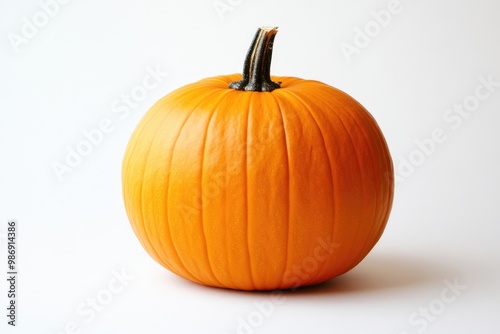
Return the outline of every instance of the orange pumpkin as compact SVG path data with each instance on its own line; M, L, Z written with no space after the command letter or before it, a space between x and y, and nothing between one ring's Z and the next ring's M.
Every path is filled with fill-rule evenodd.
M393 165L386 142L374 118L355 100L344 92L320 82L290 77L269 77L270 63L276 28L259 28L246 58L243 75L229 75L207 78L175 90L161 99L149 110L133 133L124 156L122 177L125 207L133 229L143 247L161 265L180 276L203 285L246 290L266 290L291 288L323 282L350 270L364 258L380 238L388 219L393 197Z

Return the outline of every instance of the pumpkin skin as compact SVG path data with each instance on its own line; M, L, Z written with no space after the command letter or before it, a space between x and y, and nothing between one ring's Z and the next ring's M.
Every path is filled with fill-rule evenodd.
M124 203L132 228L144 248L158 263L179 276L204 285L243 290L267 290L292 288L320 283L347 272L364 258L380 238L388 220L393 198L393 165L386 142L376 122L366 109L344 92L320 82L290 77L270 77L281 83L280 88L269 92L242 91L227 87L242 76L235 74L204 79L176 90L161 99L148 111L132 135L124 157L122 174Z

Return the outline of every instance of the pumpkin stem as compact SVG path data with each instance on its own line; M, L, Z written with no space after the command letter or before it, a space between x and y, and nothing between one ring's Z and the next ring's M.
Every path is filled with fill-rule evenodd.
M277 27L260 27L257 31L245 59L242 77L241 81L234 81L229 84L229 88L240 90L249 91L270 92L280 87L281 82L272 82L270 75L270 70L274 39L277 32Z

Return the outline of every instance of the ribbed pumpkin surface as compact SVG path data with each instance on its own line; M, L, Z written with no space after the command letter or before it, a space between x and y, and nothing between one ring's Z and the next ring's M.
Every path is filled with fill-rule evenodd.
M350 270L366 256L381 236L387 221L393 199L392 162L384 137L372 116L355 100L341 91L320 82L288 77L273 77L272 81L281 81L281 88L265 93L228 89L228 83L240 79L240 74L205 79L178 89L157 102L144 117L132 135L123 161L123 192L127 213L135 233L146 250L158 263L184 278L206 285L247 290L265 290L290 288L322 282Z

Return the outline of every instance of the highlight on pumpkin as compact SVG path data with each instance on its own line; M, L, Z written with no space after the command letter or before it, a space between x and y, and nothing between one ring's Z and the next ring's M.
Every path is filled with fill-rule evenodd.
M394 189L392 161L384 136L372 115L359 103L343 91L318 81L286 76L270 76L273 43L278 29L272 27L258 29L245 59L242 74L223 75L204 79L177 89L157 101L144 116L132 134L123 159L122 178L124 204L132 229L146 252L159 264L181 277L203 285L242 290L267 290L295 288L327 281L352 269L370 252L382 235L391 210Z

